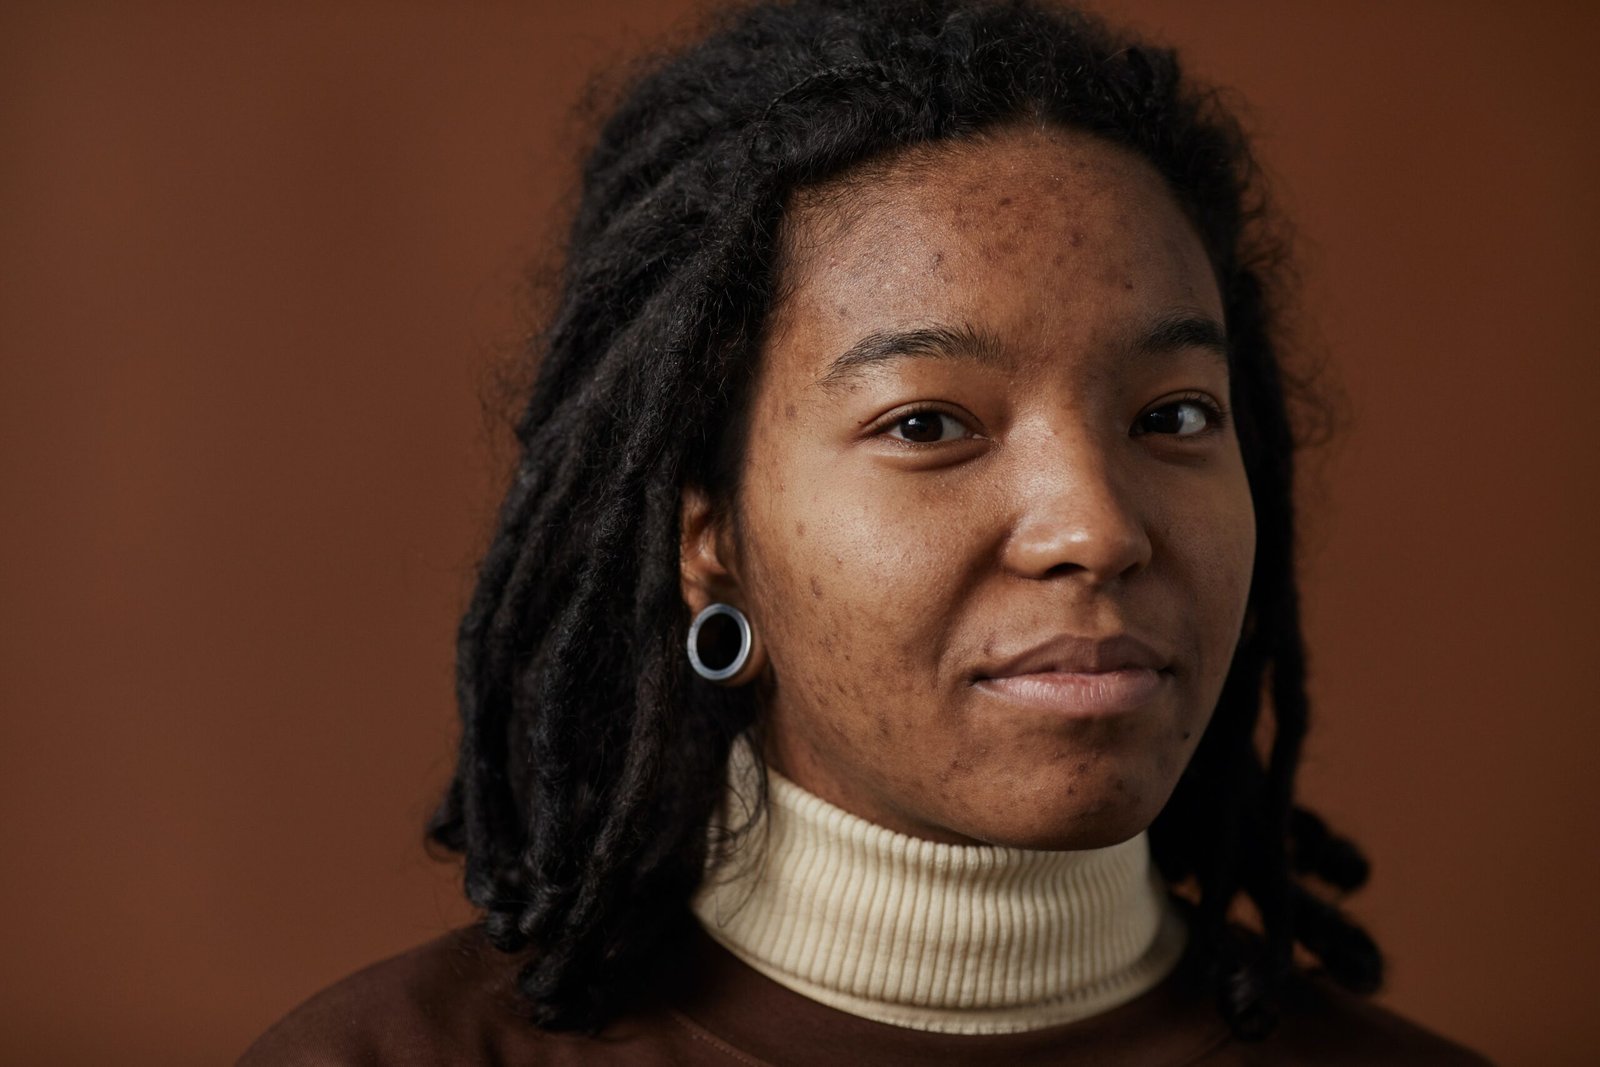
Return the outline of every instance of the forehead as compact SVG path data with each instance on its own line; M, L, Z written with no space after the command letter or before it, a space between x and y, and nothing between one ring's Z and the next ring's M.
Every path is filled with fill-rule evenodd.
M940 323L972 325L1018 351L1051 351L1100 344L1174 310L1196 312L1221 320L1221 303L1207 257L1196 233L1156 170L1133 152L1077 130L1032 126L1006 128L971 142L932 144L865 167L840 180L797 194L785 215L777 301L771 318L769 349L796 349L808 373L863 333Z

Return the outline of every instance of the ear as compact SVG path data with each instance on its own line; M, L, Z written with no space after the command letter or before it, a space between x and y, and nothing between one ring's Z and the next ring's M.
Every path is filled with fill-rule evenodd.
M692 616L714 603L730 604L746 614L751 644L745 666L734 675L717 683L727 687L743 686L763 676L768 668L759 622L749 614L750 608L739 581L736 544L729 518L713 506L709 495L698 486L688 486L683 491L680 513L680 577L682 597ZM707 654L702 636L699 655Z
M709 494L699 486L689 485L683 489L680 511L680 576L682 597L692 617L714 602L740 602L732 535L725 517L714 509Z

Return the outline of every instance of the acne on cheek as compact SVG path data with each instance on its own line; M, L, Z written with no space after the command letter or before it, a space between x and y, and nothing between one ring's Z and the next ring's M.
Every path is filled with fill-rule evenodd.
M784 605L774 625L773 643L788 654L776 666L780 685L796 698L789 711L793 727L810 733L824 728L830 736L852 736L858 745L879 746L910 724L893 715L897 703L904 697L877 684L881 674L902 678L911 667L904 649L869 643L884 629L878 624L865 624L858 612L827 594L819 577L812 575L803 580L812 595L800 602ZM864 677L854 665L860 662L880 667Z
M1008 261L1017 254L1019 247L1018 241L1009 236L998 239L992 243L986 242L980 246L980 256L986 263L997 264Z

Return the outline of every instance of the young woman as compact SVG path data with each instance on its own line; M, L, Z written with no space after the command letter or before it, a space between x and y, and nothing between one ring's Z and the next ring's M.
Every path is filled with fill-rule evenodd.
M1478 1058L1362 1000L1382 978L1379 950L1329 899L1364 882L1364 858L1292 798L1306 718L1291 506L1295 440L1277 354L1273 245L1243 135L1211 97L1181 80L1176 60L1070 11L1024 3L804 0L748 7L640 80L606 125L587 163L559 309L543 338L516 471L460 637L461 756L431 836L465 857L465 887L483 922L349 978L298 1009L247 1053L245 1063L1481 1063ZM1247 900L1258 930L1229 921Z

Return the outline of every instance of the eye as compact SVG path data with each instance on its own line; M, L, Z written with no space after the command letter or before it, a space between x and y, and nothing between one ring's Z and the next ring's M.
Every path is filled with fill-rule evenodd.
M1149 433L1181 437L1191 437L1220 430L1225 423L1226 415L1217 404L1204 395L1193 395L1175 399L1148 410L1138 417L1132 432L1136 435Z
M970 435L967 427L953 415L939 410L925 410L912 412L900 417L887 427L887 432L890 437L916 444L930 444L959 439Z

